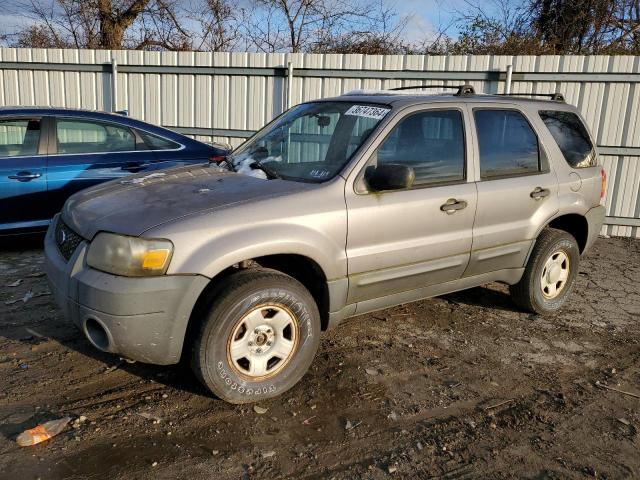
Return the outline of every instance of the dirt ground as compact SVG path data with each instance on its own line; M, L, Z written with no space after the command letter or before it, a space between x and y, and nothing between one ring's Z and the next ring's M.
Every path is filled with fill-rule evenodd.
M640 398L608 388L640 395L640 240L600 239L581 264L578 284L565 310L549 319L517 311L503 286L496 284L354 318L325 334L312 369L296 387L282 396L259 404L268 411L259 415L251 406L231 406L208 395L184 366L160 367L129 363L92 349L76 329L61 317L41 273L42 250L9 246L0 251L0 479L91 479L184 478L189 479L346 478L636 478L640 477ZM66 415L87 418L46 443L22 449L15 442L16 434L43 421Z

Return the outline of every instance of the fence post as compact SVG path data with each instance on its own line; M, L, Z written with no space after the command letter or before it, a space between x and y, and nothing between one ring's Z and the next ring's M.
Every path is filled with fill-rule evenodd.
M293 77L293 71L294 73L293 63L289 60L287 67L288 67L287 78L287 109L291 108L292 104L292 99Z
M117 111L117 62L114 56L111 62L111 111L113 112Z
M513 69L511 64L507 66L507 67L505 83L505 89L504 93L506 94L510 94L511 90L512 75L512 71Z

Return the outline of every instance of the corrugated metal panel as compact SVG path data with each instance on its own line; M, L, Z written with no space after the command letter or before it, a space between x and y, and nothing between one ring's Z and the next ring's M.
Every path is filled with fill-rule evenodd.
M339 94L352 89L384 89L398 86L472 83L478 92L504 93L504 73L508 65L513 65L512 92L529 93L563 92L568 102L578 106L603 150L602 162L609 175L607 202L610 222L620 224L604 226L603 233L640 237L637 221L640 217L640 149L640 109L640 56L465 56L293 54L112 51L105 50L21 49L1 48L0 53L0 105L37 105L109 110L112 104L111 59L115 59L122 70L117 74L117 109L128 109L130 116L161 125L180 128L201 140L240 144L239 131L255 131L283 111L287 103L287 79L282 75L289 61L300 72L292 81L292 104ZM209 136L204 129L216 129Z

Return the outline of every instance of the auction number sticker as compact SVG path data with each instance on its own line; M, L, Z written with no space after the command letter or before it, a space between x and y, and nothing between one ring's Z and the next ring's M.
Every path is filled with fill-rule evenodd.
M378 107L362 105L354 105L348 109L345 113L345 115L357 116L362 117L370 118L378 120L382 119L391 109Z

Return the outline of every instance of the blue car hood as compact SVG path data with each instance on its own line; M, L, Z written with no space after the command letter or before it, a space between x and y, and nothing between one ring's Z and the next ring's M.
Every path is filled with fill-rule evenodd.
M70 197L65 204L62 214L65 223L84 238L91 239L100 231L107 231L126 235L137 236L152 228L179 218L205 211L210 211L296 192L311 187L311 184L280 180L266 180L227 171L215 166L199 165L171 169L129 176L119 180L104 183L77 193Z

